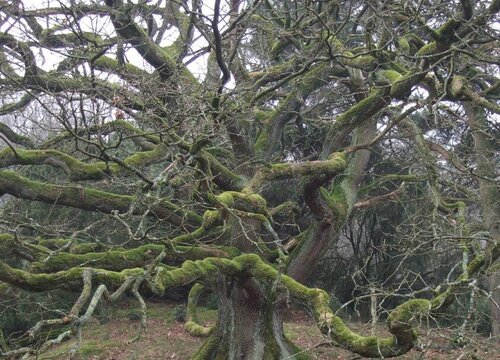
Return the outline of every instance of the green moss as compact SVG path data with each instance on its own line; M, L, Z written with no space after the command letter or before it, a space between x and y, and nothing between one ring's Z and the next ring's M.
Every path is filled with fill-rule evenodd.
M185 327L186 331L191 335L197 337L204 337L209 336L212 332L214 328L210 326L208 327L203 326L191 321L187 321L189 322L186 322Z
M225 272L230 275L233 274L235 275L241 273L241 268L236 261L220 258L206 258L208 259L193 261L185 261L181 267L170 271L160 269L156 275L153 283L155 286L155 291L160 294L163 294L166 289L171 287L185 285L200 280L212 281L219 271Z
M328 133L326 142L335 144L337 136L348 129L353 129L365 121L387 104L387 97L389 90L384 87L384 88L372 90L368 96L352 106L338 117Z
M382 75L387 79L388 79L391 84L393 84L400 80L402 77L402 76L399 72L392 70L382 70Z
M204 360L213 359L216 354L216 352L219 348L221 346L221 342L219 338L215 335L211 335L203 344L197 351L194 355L191 360ZM223 358L223 360L227 360L225 359Z
M0 171L0 188L4 191L21 198L51 203L57 202L59 204L92 211L100 211L106 213L116 210L122 212L126 212L130 210L130 204L136 201L135 196L122 195L79 186L63 186L50 184L25 178L12 171ZM164 199L158 204L148 207L152 214L160 218L166 219L175 224L186 224L187 219L193 224L201 225L202 220L201 216L191 211L184 211L178 206ZM134 209L134 215L144 215L145 206L136 206Z
M267 202L261 195L253 193L255 194L250 194L243 196L244 200L249 202L256 211L256 212L261 213L267 213Z
M422 47L416 54L416 56L424 57L425 56L429 56L438 53L440 48L441 48L439 44L436 42L430 42Z
M0 261L0 281L13 285L19 288L31 291L45 291L55 289L65 289L80 292L82 284L83 267L78 267L67 270L49 274L35 274L19 269L15 269ZM137 276L145 273L142 268L125 269L120 272L109 271L100 269L93 270L93 275L96 282L107 285L111 289L116 289L121 286L128 276Z
M93 60L94 65L98 68L102 68L108 70L117 70L122 69L125 73L136 76L151 76L142 69L130 63L121 64L115 59L105 56L100 56Z
M151 244L128 250L116 250L105 252L78 254L61 253L53 255L46 261L38 263L31 263L32 271L37 272L52 272L79 266L86 264L109 270L121 270L127 267L140 267L155 259L165 248L163 245L155 245Z
M10 234L1 233L0 236L0 243L4 242L5 243L10 243L13 239L14 241L14 236Z
M220 203L227 207L250 212L261 214L267 214L267 203L265 199L260 195L252 192L247 189L245 189L240 192L234 191L227 191L220 194L216 196L216 200Z
M406 54L410 54L411 50L410 44L407 37L405 35L398 40L398 44L401 50Z
M436 39L437 40L441 42L447 43L451 42L454 38L454 31L461 25L462 21L454 18L452 18L447 21L435 31L434 35Z
M102 345L103 344L97 343L85 343L78 349L78 354L85 356L97 355L101 353L105 350Z
M406 302L400 305L394 310L390 313L387 321L390 329L399 329L397 330L406 329L411 329L411 324L412 320L414 320L416 316L421 316L428 315L431 310L432 304L429 300L423 299L414 299Z
M267 146L269 137L269 133L270 129L266 125L261 131L255 142L254 147L254 152L258 155L259 155L263 154Z
M330 194L324 187L320 188L320 192L323 198L328 206L334 213L339 219L345 219L349 211L349 207L347 201L344 188L338 183Z
M450 91L451 89L451 94L456 97L459 97L463 90L465 82L466 83L464 78L460 76L454 76L451 82Z
M368 69L373 69L377 64L377 59L374 57L370 55L353 55L348 53L347 56L351 57L349 58L342 58L341 61L344 64L351 67L365 70Z
M187 314L187 320L185 325L185 329L193 336L201 337L205 337L211 334L213 330L213 327L206 327L201 325L199 320L197 311L198 307L198 300L201 294L205 291L205 287L200 284L195 284L191 289L189 293L188 299Z
M161 144L156 146L153 150L141 152L137 152L125 159L124 158L124 163L130 166L135 167L142 167L148 165L157 161L163 158L166 154L168 149L165 144Z
M228 192L224 192L216 196L217 201L224 205L225 206L229 207L233 206L234 202L234 196L232 196L238 192L230 191L226 191Z
M254 117L256 121L261 122L265 122L270 118L272 117L273 112L271 111L266 111L258 109L254 110Z

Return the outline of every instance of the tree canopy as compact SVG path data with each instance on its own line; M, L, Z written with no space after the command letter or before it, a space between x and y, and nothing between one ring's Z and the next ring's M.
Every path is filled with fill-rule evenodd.
M177 287L190 285L187 332L208 338L193 359L255 359L308 358L283 333L283 315L292 300L308 308L322 333L334 344L366 357L396 357L416 347L415 319L437 316L461 294L474 294L485 275L493 279L489 296L495 305L498 295L494 263L500 254L498 166L499 62L499 1L412 1L249 1L47 0L40 4L19 0L0 1L0 205L0 296L5 299L24 293L47 293L58 289L77 294L68 312L37 322L19 342L4 339L0 328L0 356L29 356L78 333L79 327L90 319L98 303L134 295L142 311L142 325L146 326L145 295L162 296ZM350 256L365 267L375 255L392 257L390 282L401 284L385 294L394 306L387 313L388 337L358 334L347 327L331 305L331 294L315 286L314 271L324 254L346 241L345 232L366 229L367 224L353 221L365 212L391 214L394 227L379 232L380 244L370 236L362 259L358 243ZM433 283L408 271L408 259L427 253L437 262L452 253L454 257L440 263L449 275ZM219 301L218 323L211 330L198 325L195 312L197 298L205 289L215 293ZM39 340L43 328L73 325L52 338ZM499 305L492 306L493 332L498 333ZM399 238L397 257L395 244L387 239ZM379 215L378 225L388 225Z

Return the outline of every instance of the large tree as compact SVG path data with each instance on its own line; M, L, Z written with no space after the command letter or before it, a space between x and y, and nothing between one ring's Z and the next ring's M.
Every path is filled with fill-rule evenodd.
M4 204L1 241L0 294L8 296L17 290L43 292L60 289L80 294L73 307L61 317L38 322L28 333L34 337L44 326L84 324L100 301L115 300L128 293L137 297L145 316L143 293L163 294L176 287L194 284L189 297L192 310L201 291L211 289L219 299L218 321L212 330L202 328L191 313L186 330L208 337L194 359L281 359L300 352L283 334L283 314L293 299L310 309L322 333L339 346L366 357L394 357L411 350L417 342L414 319L438 314L455 299L456 294L473 289L479 277L492 274L492 265L499 255L499 195L495 170L499 88L498 69L498 1L240 1L179 1L67 0L34 2L10 0L0 2L0 61L1 107L0 195L11 195ZM331 309L328 293L308 286L313 269L327 249L337 242L343 229L358 209L373 208L391 201L410 202L427 198L426 230L409 244L416 248L452 237L462 256L458 268L451 271L446 284L425 289L401 289L407 299L388 314L389 338L353 333ZM76 332L73 328L37 347L3 350L3 355L36 352ZM60 223L48 221L62 207L72 209ZM444 218L455 224L452 236L440 221ZM477 208L481 217L480 228L471 226ZM376 166L373 153L379 161L392 166Z

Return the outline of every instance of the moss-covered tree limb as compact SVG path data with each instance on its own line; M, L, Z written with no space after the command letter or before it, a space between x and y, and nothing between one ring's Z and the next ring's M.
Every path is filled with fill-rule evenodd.
M473 102L478 105L498 114L500 114L500 106L495 103L496 102L491 102L481 96L476 92L467 84L468 80L463 77L459 76L455 76L451 82L451 90L452 94L456 97L465 97L465 99Z
M323 148L323 153L325 157L340 147L343 139L357 127L368 121L379 111L390 103L389 90L385 88L374 90L364 99L355 104L337 118L332 126L329 130L326 136L325 144Z
M347 165L346 161L346 157L344 153L333 153L327 160L319 161L310 161L294 163L284 163L272 164L268 167L264 166L259 169L247 186L247 187L253 191L259 191L266 183L274 180L287 179L309 176L323 176L326 178L334 176L343 171Z
M0 281L11 285L17 288L35 292L42 292L53 289L64 289L66 290L80 292L83 286L83 278L84 267L79 267L50 274L44 273L38 274L34 274L24 270L12 268L0 260ZM116 272L99 269L93 270L94 278L100 283L105 284L111 288L118 289L129 276L137 276L144 273L143 268L135 268L133 269L126 269L120 272Z
M35 147L33 141L29 138L22 135L20 135L13 131L10 127L3 123L0 123L0 136L3 135L8 140L15 144L17 144L25 146L29 148Z
M67 174L70 179L74 181L83 180L97 180L109 177L113 177L126 172L136 173L138 168L153 164L163 159L167 153L168 149L166 145L162 144L155 146L152 150L141 152L137 152L124 159L119 162L103 162L87 163L63 152L56 150L49 149L43 150L36 150L14 149L7 147L0 151L0 168L3 168L15 165L49 165L60 168Z
M200 245L195 247L191 246L176 245L178 246L149 244L130 249L120 249L103 252L92 252L81 254L60 253L41 259L41 261L32 263L30 267L31 271L37 273L49 273L68 269L76 267L93 267L113 271L121 271L128 268L142 267L151 262L161 253L165 252L162 262L167 265L179 265L188 260L197 260L211 257L232 258L240 253L235 249L228 247L212 247Z
M28 179L10 171L0 171L0 194L7 193L16 197L24 199L38 201L51 204L57 204L90 211L97 211L107 213L111 213L117 211L121 213L126 213L133 207L132 215L142 215L146 210L150 210L151 215L167 221L176 225L187 225L188 227L194 225L201 225L202 217L194 212L187 210L166 200L151 204L138 202L134 196L126 195L121 195L79 186L68 186L56 185Z
M13 113L22 110L35 100L35 99L39 92L35 92L26 94L20 99L16 102L11 103L4 105L0 108L0 116ZM14 143L22 145L30 148L34 146L32 140L16 133L12 130L4 123L0 123L0 132L4 134L8 139ZM1 62L1 56L0 59Z
M221 163L215 156L204 150L202 150L194 157L200 165L200 169L205 173L203 174L211 175L211 180L224 191L241 191L244 187L247 180L242 176L235 173Z
M381 110L389 104L392 98L398 98L406 96L412 88L425 78L427 72L426 68L432 58L438 56L443 56L444 52L451 46L450 40L454 41L458 40L452 35L464 22L456 19L452 19L444 24L436 30L437 38L433 41L424 46L417 52L416 56L423 59L405 74L400 74L396 71L392 70L388 72L391 76L387 85L381 89L372 90L371 94L366 98L354 105L349 109L337 118L334 124L328 132L323 152L325 156L333 152L339 145L341 140L345 138L352 130L370 119L374 114ZM489 10L495 12L500 10L494 8ZM356 67L353 63L348 66ZM396 77L391 75L396 73Z
M120 76L124 80L131 84L131 85L139 87L145 90L150 89L156 81L160 84L160 78L154 78L146 83L142 83L141 80L150 76L146 71L132 64L128 63L123 64L116 60L106 56L100 56L95 59L93 58L89 60L94 67L99 70L111 74Z
M142 28L138 26L130 15L129 11L121 0L106 0L105 4L114 10L109 14L117 33L132 45L142 57L158 71L164 80L171 78L178 70L178 65L174 56L167 50L162 48L151 40ZM190 75L190 80L195 81L195 80L186 68L182 73Z
M0 233L0 257L5 259L14 256L25 260L31 262L40 260L44 256L46 256L51 253L51 250L40 245L31 243L29 240L24 239L20 239L14 234Z
M0 32L0 46L5 46L9 48L13 51L19 54L23 61L25 69L25 75L33 75L37 73L38 69L36 59L33 52L29 46L24 42L17 39L12 35L4 32Z
M189 293L188 299L187 312L187 317L185 325L185 329L187 330L190 335L200 337L205 337L209 335L213 331L213 327L206 327L201 325L197 314L198 300L200 296L206 289L204 285L199 284L195 284L191 289Z

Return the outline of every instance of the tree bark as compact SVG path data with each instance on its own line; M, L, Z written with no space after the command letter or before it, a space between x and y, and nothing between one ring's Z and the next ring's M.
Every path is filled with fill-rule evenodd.
M227 276L220 276L217 281L216 292L219 297L219 307L217 323L210 336L194 356L193 360L218 359L229 359L250 360L294 358L292 359L308 359L307 355L299 354L300 350L285 337L283 329L282 309L285 303L284 299L280 299L275 296L273 288L266 284L258 282L255 278L238 279Z
M476 174L478 176L480 204L482 209L483 223L484 229L490 233L492 242L500 243L500 193L495 180L495 150L493 145L494 137L488 131L484 109L469 102L464 102L464 106L472 132L475 147L477 167ZM491 310L490 314L491 322L491 332L492 336L500 336L500 274L497 272L490 276L489 283L491 294Z

